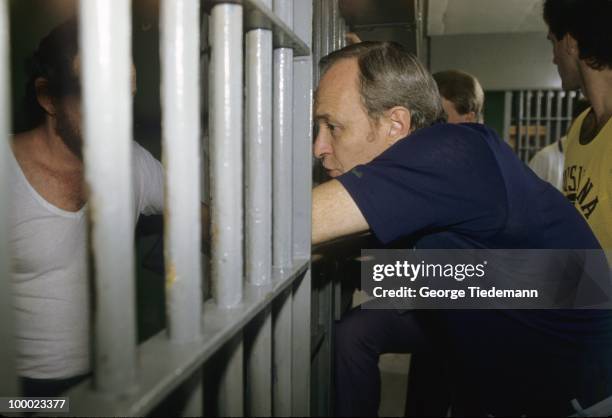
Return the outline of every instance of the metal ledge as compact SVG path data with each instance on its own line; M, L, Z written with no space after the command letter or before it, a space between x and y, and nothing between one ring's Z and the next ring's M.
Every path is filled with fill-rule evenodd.
M296 260L290 272L273 270L273 284L266 286L245 285L243 303L232 309L220 309L212 299L203 305L202 336L201 341L183 344L170 343L165 330L146 341L138 347L138 368L136 385L119 395L109 395L93 391L91 378L69 391L65 396L70 397L70 416L144 416L150 412L171 392L175 389L213 354L239 332L250 321L274 301L282 293L303 277L310 265L310 260Z
M310 49L305 42L276 15L273 10L268 7L260 0L205 0L204 5L205 10L209 11L214 5L226 3L242 4L244 9L244 27L245 31L256 29L267 29L273 31L273 44L274 48L291 48L294 52L294 57L305 56L309 56L311 53Z

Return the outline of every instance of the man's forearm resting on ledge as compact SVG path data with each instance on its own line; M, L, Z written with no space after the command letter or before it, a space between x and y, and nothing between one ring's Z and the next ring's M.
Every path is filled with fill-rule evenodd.
M316 244L337 238L361 232L367 231L369 226L359 209L349 194L339 181L335 180L331 180L318 186L313 189L312 198L312 243Z

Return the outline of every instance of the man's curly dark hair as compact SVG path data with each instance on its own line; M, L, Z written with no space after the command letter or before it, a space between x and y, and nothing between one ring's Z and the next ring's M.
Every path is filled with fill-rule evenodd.
M548 0L544 1L543 13L544 19L548 25L551 33L559 40L569 33L577 41L580 59L584 60L590 67L596 70L612 69L612 0Z

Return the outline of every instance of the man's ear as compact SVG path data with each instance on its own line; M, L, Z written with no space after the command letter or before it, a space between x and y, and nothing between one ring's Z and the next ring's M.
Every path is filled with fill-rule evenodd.
M468 123L477 123L479 122L478 117L474 111L471 111L464 115L464 121Z
M48 83L46 79L42 78L37 78L35 81L35 88L37 100L40 105L45 111L45 112L51 116L54 116L56 111L55 107L48 90Z
M409 135L411 131L411 115L409 110L402 106L397 106L387 111L389 126L387 135L391 142L391 143L395 143L397 140L402 139Z
M570 55L570 56L574 56L578 57L579 53L578 48L578 44L575 38L569 33L568 33L566 34L565 34L562 40L566 53Z

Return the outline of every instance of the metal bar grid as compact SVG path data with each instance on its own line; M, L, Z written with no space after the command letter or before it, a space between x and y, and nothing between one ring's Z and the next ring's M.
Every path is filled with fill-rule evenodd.
M131 126L130 71L130 3L122 0L93 0L81 3L83 65L87 178L90 184L96 280L96 360L93 387L89 380L70 390L71 415L115 415L140 416L151 412L163 399L189 381L196 381L183 411L190 415L202 414L202 365L216 353L225 350L227 360L219 383L218 412L229 415L308 415L310 405L308 368L303 365L310 360L310 162L312 78L313 69L308 47L302 40L311 38L311 6L297 5L299 17L307 22L298 36L292 31L293 1L283 0L275 15L264 1L250 0L240 5L217 2L213 7L210 20L212 52L210 93L212 205L213 300L201 303L200 226L200 157L199 44L199 0L165 0L162 4L162 35L163 146L166 174L167 304L169 308L169 335L165 330L137 347L135 341L133 262L133 207L130 195ZM272 44L282 52L282 69L289 68L278 82L283 111L278 136L288 144L288 181L281 186L289 202L300 202L299 211L291 206L287 216L288 231L300 224L300 234L289 235L284 269L263 268L262 280L243 281L242 214L242 50L243 22L262 38L254 39L254 50L270 57ZM270 96L270 58L264 58L254 66L263 80L246 112L263 111ZM6 395L16 392L9 329L3 323L2 390ZM0 0L0 81L5 86L7 80L6 1ZM253 318L263 319L248 355L244 355L244 331L258 324ZM6 96L1 97L0 136L7 139L9 107ZM271 343L275 348L277 369L287 373L276 381L276 396L272 390ZM298 114L299 146L293 147L292 110ZM113 202L103 199L101 189L111 187L115 191ZM0 247L0 268L7 269L6 249ZM293 56L303 57L293 79ZM292 93L294 82L305 93L295 98ZM246 401L243 393L243 369L247 369ZM270 181L269 175L262 174L263 184ZM260 238L265 234L260 230L253 233ZM0 217L0 234L5 225ZM9 313L2 318L10 324ZM279 311L273 318L272 306Z
M136 381L131 391L125 393L109 402L108 396L95 391L88 382L84 382L67 393L71 400L71 415L76 416L88 415L105 416L141 416L146 415L187 377L199 368L212 356L220 350L248 325L258 315L270 306L270 303L308 272L309 260L296 260L294 268L284 275L277 273L273 275L272 284L261 286L245 285L242 301L238 309L222 309L212 299L204 303L202 316L204 317L201 342L191 342L178 345L170 343L165 330L138 346L139 370Z
M260 29L269 29L273 31L274 48L287 48L292 49L295 57L302 56L310 56L310 50L305 41L297 35L285 21L271 10L269 0L242 0L245 16L245 30ZM308 19L310 16L301 15L299 19ZM223 3L223 0L219 0L215 2Z
M170 333L162 332L132 350L124 350L123 357L138 358L138 370L132 361L126 369L130 377L106 392L86 382L71 390L71 415L143 415L151 412L162 400L188 380L201 380L191 392L185 411L195 415L202 412L201 384L203 364L217 353L224 353L216 407L220 415L305 415L309 413L309 372L303 363L310 360L310 227L310 163L312 76L312 64L308 46L301 40L311 38L310 19L312 7L297 6L300 18L307 20L299 35L291 30L294 13L291 0L276 0L274 13L264 1L255 0L234 4L214 2L209 20L211 52L209 93L212 263L213 298L201 305L199 247L195 241L200 229L184 230L185 225L199 225L197 202L201 188L198 182L190 183L188 188L180 189L179 184L199 176L199 137L198 64L199 44L197 0L168 1L162 4L162 45L164 112L164 160L167 173L166 236L170 240L166 255ZM243 225L242 118L243 27L248 29L246 125L248 138L247 169L252 169L264 198L271 182L270 174L262 171L262 149L255 150L272 130L276 142L284 141L280 158L286 166L273 174L283 182L275 183L274 194L284 196L286 215L279 217L284 223L272 241L265 235L268 228L246 220L247 227L253 226L246 248L248 272L247 281L243 283L243 262L242 243ZM263 242L263 249L272 247L280 268L270 269L270 262L253 265L255 247ZM247 211L258 206L267 220L271 217L265 201L247 200ZM293 111L299 109L300 134L298 146L294 147ZM271 127L270 105L273 90L280 115ZM277 47L278 79L272 80L272 46ZM302 57L294 79L293 56ZM294 83L307 94L293 97ZM188 235L189 250L177 238ZM300 225L300 235L292 234L293 225ZM173 136L183 136L182 142L170 143ZM129 14L119 7L122 19L127 20ZM294 199L302 205L297 211L292 204ZM92 22L101 18L91 11ZM111 379L101 381L109 388Z
M564 136L571 125L574 102L579 94L574 91L569 92L550 90L526 90L524 91L505 91L505 100L504 134L510 138L515 134L516 144L516 152L523 161L527 162L543 147Z

